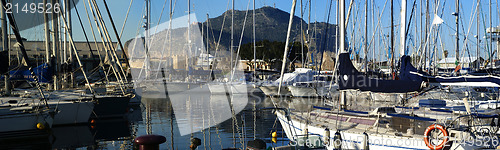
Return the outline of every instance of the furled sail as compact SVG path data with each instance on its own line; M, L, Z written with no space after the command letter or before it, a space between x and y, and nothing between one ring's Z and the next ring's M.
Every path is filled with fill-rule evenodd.
M338 84L340 90L351 89L356 89L362 91L366 91L386 93L401 93L416 92L421 91L423 83L422 81L414 80L391 80L377 79L371 78L364 74L359 72L353 65L349 57L349 53L340 53L339 56L339 77Z
M410 62L411 62L410 56L403 56L401 59L401 63L400 78L404 79L415 80L422 80L429 83L430 85L445 86L460 86L483 87L500 87L500 77L492 75L477 76L467 75L450 77L438 76L432 76L426 73L416 69Z

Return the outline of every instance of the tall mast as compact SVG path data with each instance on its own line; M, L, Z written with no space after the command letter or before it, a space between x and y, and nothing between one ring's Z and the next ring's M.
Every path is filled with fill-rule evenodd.
M339 31L340 37L339 44L340 50L338 50L342 53L348 52L345 49L345 16L345 1L343 0L339 0L339 13L340 17L339 22L340 28L339 26L340 32Z
M459 61L459 0L456 0L456 12L454 13L456 21L456 50L455 54L456 56L456 60L455 64L458 65Z
M145 64L144 62L146 73L145 71L146 78L149 78L150 75L149 74L150 71L149 54L148 46L149 42L149 21L150 7L149 9L150 4L150 0L145 0L145 11L146 9L145 16L142 18L145 19L145 23L144 27L145 31L144 42L144 46L146 54L146 55Z
M4 52L7 51L7 54L10 59L10 55L9 50L10 52L9 46L7 30L7 23L5 9L6 8L2 7L0 12L1 18L1 25L3 49ZM6 73L5 80L5 95L10 95L11 91L10 83L8 75L8 73ZM44 0L45 3L46 0ZM10 60L9 63L10 65ZM45 7L45 4L44 5Z
M65 3L65 13L68 25L67 27L67 31L65 31L65 40L64 45L67 47L65 52L66 54L65 59L67 60L67 64L72 64L73 58L72 52L72 48L67 41L67 36L72 36L72 30L71 11L71 1L73 0L66 0ZM65 82L70 84L69 87L73 87L74 83L74 74L71 72L69 72L69 78L65 73ZM72 67L72 65L69 66ZM64 84L67 85L68 85L68 84Z
M311 46L311 35L310 31L311 33L310 28L311 27L310 24L311 24L310 22L311 18L310 20L311 16L311 0L309 0L308 11L308 24L307 31L306 33L308 37L307 36L307 40L308 52L307 51L306 55L310 54L308 53ZM304 61L304 65L307 65L306 61L305 63ZM335 48L337 48L337 45L335 45ZM337 39L337 37L334 38ZM336 31L337 33L337 28ZM307 57L306 60L307 62Z
M367 59L368 53L368 43L367 39L368 35L367 32L368 32L367 28L368 30L368 0L365 0L365 32L364 37L365 35L364 42L364 57L365 55L364 60L365 62L364 63L365 73L369 72L368 71L368 65L367 67L368 61L368 57Z
M400 0L402 1L401 6L401 15L400 34L400 54L401 56L406 55L405 51L406 45L406 12L406 0Z
M286 64L286 57L289 50L288 46L290 38L290 36L292 25L294 15L295 11L296 4L296 0L293 0L292 5L292 7L290 15L289 23L288 25L287 36L285 44L284 52L282 61L282 65L280 79L278 90L278 94L281 93L281 88L283 81L283 75L285 70Z
M476 12L477 22L476 20L477 29L476 42L477 40L476 55L477 59L478 61L479 60L480 54L480 43L479 39L480 35L480 10L479 12L480 8L480 0L478 0L477 9L476 7L477 14ZM476 68L477 66L476 70L479 70L480 64L480 63L481 62L477 61Z
M301 49L301 59L302 67L304 67L304 39L303 24L302 20L303 16L303 2L304 1L300 0L300 12L301 16L300 25L300 31L301 35L300 33Z
M188 19L187 30L187 34L188 50L188 55L194 54L192 53L191 52L192 48L191 46L190 29L191 24L190 19L191 19L190 16L191 11L190 4L190 0L188 0ZM189 63L186 65L188 72L189 70L189 64L191 64L191 62L189 61L189 55L187 59ZM190 81L190 76L188 73L188 78ZM190 56L191 57L195 58L197 56ZM195 59L192 60L195 61Z
M390 18L391 22L391 32L390 36L391 42L390 40L391 46L390 44L391 56L391 74L394 73L395 69L394 71L394 52L395 54L394 47L394 28L393 11L393 0L390 0L391 12L390 10L391 14L390 12L391 20ZM392 75L392 78L395 79L394 75Z
M256 77L256 71L257 67L256 60L257 62L256 57L256 37L255 32L256 34L255 25L255 8L256 10L255 4L255 0L253 0L253 18L252 16L253 20L253 52L254 50L253 57L253 61L254 59L253 64L254 62L253 66L254 66L253 70L254 74L253 72L254 78L253 78L255 81Z
M492 26L492 10L491 6L492 4L491 0L489 0L489 15L490 29ZM491 50L488 50L493 53L492 48L493 44L492 46L492 38L491 38L487 41L489 41L489 45L491 45L487 47ZM490 61L489 61L492 65L492 67L495 66L492 60L493 55L490 56ZM498 51L497 54L497 56L500 56L500 51ZM497 57L497 59L500 58L500 57ZM496 48L499 49L500 49L500 48Z
M234 35L233 37L234 31L234 8L235 4L234 0L232 0L232 4L231 19L231 34L230 49L230 64L231 64L229 69L232 70L233 56L233 47Z
M49 65L53 65L49 63L52 61L51 60L50 40L50 35L49 22L49 18L48 13L44 13L44 32L45 38L44 42L46 54L46 63ZM44 10L46 10L47 0L43 0L43 4ZM48 87L52 87L52 84L49 83ZM4 32L5 33L4 36L6 36L6 33ZM2 29L3 32L3 27ZM3 18L2 20L4 20ZM2 25L3 26L3 22Z
M208 27L209 23L209 15L207 12L206 17L207 15L206 32L206 50L207 54L206 52L207 64L207 69L210 69L210 64L209 49L209 25Z
M169 21L169 28L168 32L169 36L168 39L169 37L169 50L168 48L169 53L169 57L172 58L173 58L172 53L172 26L173 8L173 4L172 0L170 0L170 4L169 8L170 6ZM167 62L167 66L172 66L173 64L173 60L171 64L171 60L170 60L168 61ZM169 76L169 81L171 81L171 79ZM174 149L173 146L173 142L172 145L172 149Z
M60 86L58 82L59 78L60 70L59 60L60 61L58 41L59 39L58 22L59 13L52 13L52 21L51 19L53 33L52 34L53 41L52 44L52 53L55 60L56 60L54 65L53 63L54 71L53 79L54 81L54 90L58 90ZM52 0L52 6L53 6L58 3L58 0Z

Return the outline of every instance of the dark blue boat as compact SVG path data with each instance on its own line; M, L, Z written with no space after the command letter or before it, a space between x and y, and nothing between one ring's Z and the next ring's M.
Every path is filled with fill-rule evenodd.
M500 87L500 76L491 75L475 76L471 75L455 76L450 77L438 76L432 76L426 73L415 68L411 63L411 58L408 56L402 56L401 63L400 78L406 80L419 80L427 82L431 85L442 86L460 86L483 87Z
M339 77L338 84L340 90L353 89L362 91L366 91L386 93L401 93L418 92L422 90L423 84L422 80L390 80L370 78L369 76L362 73L357 70L353 65L349 57L349 53L341 53L338 60L339 64L338 71L339 69Z

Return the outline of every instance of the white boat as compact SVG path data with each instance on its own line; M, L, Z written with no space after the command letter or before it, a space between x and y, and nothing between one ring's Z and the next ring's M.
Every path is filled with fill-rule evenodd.
M276 111L277 116L284 130L286 135L291 141L291 145L303 146L299 144L309 142L312 147L324 147L327 149L382 149L386 150L393 149L428 149L430 148L424 139L427 133L431 134L428 128L436 126L430 118L412 117L389 116L391 109L394 114L394 109L382 108L384 109L377 109L372 113L364 114L354 111L350 112L342 111L328 111L320 110L309 113ZM441 136L441 139L430 139L431 143L438 145L443 142L452 149L497 148L490 142L473 142L467 141L472 135L461 128L446 128L446 142ZM490 137L480 137L475 134L476 138L471 140L482 140ZM498 141L498 138L492 138Z
M315 76L313 81L299 82L293 83L293 85L288 87L293 97L325 97L330 96L330 93L333 93L338 91L338 85L334 84L331 83L332 79L331 80L331 76L326 76L320 75L322 76Z
M90 101L90 97L82 97L76 93L66 92L47 92L51 94L49 95L47 102L48 106L55 111L53 118L53 125L62 125L75 124L88 123L91 114L94 108L94 102ZM26 98L20 97L1 97L0 101L10 101L10 104L3 104L2 106L12 107L13 108L22 106L39 107L45 107L45 103L40 101L38 95L32 95Z
M283 74L282 80L281 78L276 79L275 81L262 83L262 84L259 88L263 91L266 96L291 96L291 92L287 90L287 86L293 85L293 83L300 82L312 81L315 74L315 73L312 69L306 68L296 68L294 72L288 73ZM283 81L281 90L278 94L278 88L280 80L281 81Z
M272 96L270 97L277 96L290 96L291 94L289 90L284 86L282 84L282 87L279 93L278 92L278 86L276 85L263 85L259 87L263 92L266 96Z
M234 94L246 94L249 92L247 84L242 82L243 83L234 82L231 82L227 83L209 83L208 86L209 89L211 94L225 94L229 93Z

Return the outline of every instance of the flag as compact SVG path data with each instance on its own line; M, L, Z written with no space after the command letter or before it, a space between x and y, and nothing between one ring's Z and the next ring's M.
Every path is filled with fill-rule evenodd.
M458 72L461 68L461 66L459 64L457 67L456 65L454 72Z
M436 14L435 13L434 18L432 24L434 25L438 25L443 23L445 21L443 20Z

